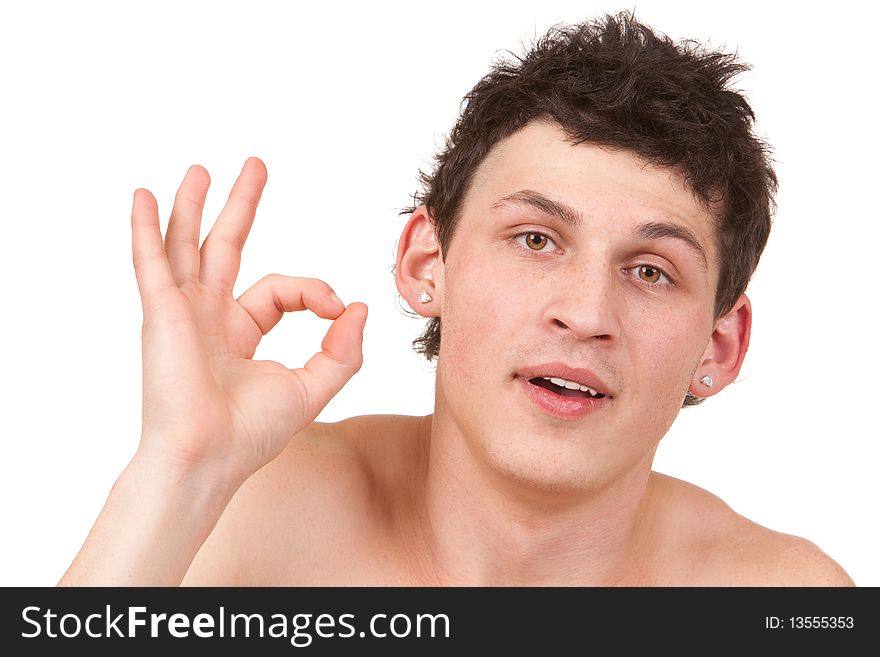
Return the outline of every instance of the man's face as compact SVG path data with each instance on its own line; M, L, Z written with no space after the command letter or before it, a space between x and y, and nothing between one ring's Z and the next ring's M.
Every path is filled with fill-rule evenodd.
M458 426L473 455L506 476L544 488L567 490L604 485L649 459L676 416L713 329L713 306L717 268L711 217L674 172L646 166L628 152L587 145L572 146L556 126L534 122L494 147L477 173L443 265L442 339L437 374L437 412ZM569 380L569 388L558 386L544 377ZM583 383L598 394L570 388Z

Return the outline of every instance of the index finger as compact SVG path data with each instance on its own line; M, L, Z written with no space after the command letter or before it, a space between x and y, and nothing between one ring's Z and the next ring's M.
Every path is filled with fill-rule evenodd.
M285 313L310 309L320 317L327 319L335 319L344 311L345 307L328 284L320 279L291 277L277 274L271 274L266 276L242 294L237 301L248 313L260 329L263 335L267 334L281 319Z
M160 291L175 284L165 250L159 222L157 201L148 190L138 188L134 193L132 212L131 216L133 261L139 289L144 307Z

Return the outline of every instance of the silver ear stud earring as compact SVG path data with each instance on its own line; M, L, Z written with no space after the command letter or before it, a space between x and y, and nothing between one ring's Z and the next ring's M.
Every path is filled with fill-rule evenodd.
M427 303L431 301L432 301L432 297L426 292L428 291L422 291L418 298L418 301L422 303Z
M700 382L707 387L710 388L712 387L714 382L712 376L709 374L706 375L700 379Z

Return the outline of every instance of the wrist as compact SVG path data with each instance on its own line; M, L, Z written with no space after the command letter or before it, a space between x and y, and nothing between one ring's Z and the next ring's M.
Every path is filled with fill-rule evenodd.
M222 510L246 478L239 475L231 465L220 459L193 459L145 448L142 444L126 468L126 472L157 493L162 494L169 494L175 497L183 496L199 506L210 506L214 503L222 505Z
M59 583L63 585L107 585L166 586L180 583L201 546L213 529L239 485L227 469L208 462L194 463L140 448L115 483L100 515L76 559Z

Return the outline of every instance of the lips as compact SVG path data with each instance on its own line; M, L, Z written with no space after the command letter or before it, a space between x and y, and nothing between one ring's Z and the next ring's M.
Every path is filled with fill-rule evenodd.
M573 368L561 363L549 363L519 370L516 375L525 394L542 413L561 419L577 420L608 407L612 397L606 384L595 374L583 368ZM561 380L568 385L562 387L557 383ZM575 383L579 386L577 390L572 389ZM555 383L546 379L556 379ZM590 389L583 392L582 387Z
M604 394L577 383L554 377L535 377L529 380L530 383L544 388L558 395L566 397L595 398L601 398L605 396Z
M523 368L515 374L528 381L535 379L556 379L578 384L590 390L590 394L594 393L606 397L613 396L608 385L601 380L596 374L585 368L575 368L560 362L552 362ZM552 381L551 383L559 385L559 381ZM537 384L546 387L542 382Z

